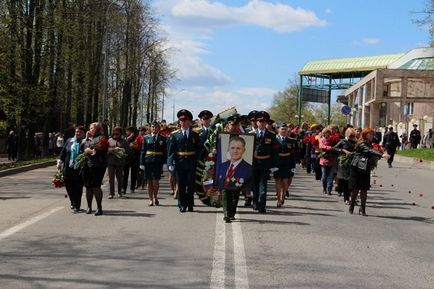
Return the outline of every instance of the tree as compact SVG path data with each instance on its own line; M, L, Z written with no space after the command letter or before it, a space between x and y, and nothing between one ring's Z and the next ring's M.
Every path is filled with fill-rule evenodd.
M280 121L288 123L297 123L296 114L297 116L297 99L299 87L295 80L289 80L289 87L282 91L278 92L274 95L272 105L269 110L271 118L277 121ZM308 103L302 103L302 111L303 121L310 123L314 120L313 116L310 110L310 107Z
M429 0L425 1L425 7L423 11L417 13L422 16L418 19L413 20L413 21L417 26L422 27L427 27L429 32L430 42L430 46L434 48L434 0Z
M149 1L143 0L9 0L0 2L0 116L4 115L8 128L16 130L20 138L19 159L29 158L32 154L34 132L45 132L62 131L68 121L87 126L108 113L111 124L126 126L136 125L138 112L146 108L154 117L173 75L163 49L164 43L158 21L153 14Z
M294 124L298 122L297 109L298 85L295 80L290 80L290 86L283 91L278 92L274 96L272 105L269 110L271 118L275 120ZM320 104L304 102L302 104L302 121L311 124L315 123L322 124L327 124L327 104ZM331 124L338 125L346 125L346 117L341 112L341 104L336 103L331 106Z

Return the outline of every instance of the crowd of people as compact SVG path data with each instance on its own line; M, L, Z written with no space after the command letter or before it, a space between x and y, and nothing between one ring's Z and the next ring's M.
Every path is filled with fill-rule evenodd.
M177 112L178 122L174 125L168 126L165 121L159 122L155 121L138 129L134 127L114 127L108 136L108 128L100 123L92 123L87 131L81 126L69 127L75 134L65 138L64 144L59 156L57 167L63 172L66 189L74 212L81 212L81 199L84 187L86 190L87 214L93 214L92 203L95 196L97 208L95 212L96 217L103 214L102 206L103 194L101 186L107 170L109 186L108 198L113 200L117 196L121 198L128 192L133 193L138 189L147 189L149 206L161 205L158 196L163 167L167 167L171 194L177 199L180 213L190 212L194 211L194 196L197 186L196 177L197 169L206 146L210 145L212 137L217 130L215 122L224 127L221 131L230 134L228 156L218 169L213 189L221 192L225 221L229 223L234 220L240 196L244 195L244 206L251 207L259 213L263 214L267 213L267 185L272 176L275 181L276 207L282 207L288 195L297 164L322 184L323 193L331 195L334 188L342 196L350 214L354 213L354 208L358 203L357 198L360 193L359 214L366 216L366 202L370 183L371 171L376 167L378 159L385 158L391 168L396 149L401 145L400 139L391 126L384 135L373 129L354 128L350 124L343 127L304 124L300 126L272 120L266 111L252 111L247 115L234 114L224 119L207 110L202 111L195 122L191 112L184 109ZM246 149L246 142L242 135L253 135L253 160L249 163L241 159ZM216 154L216 148L210 148L210 155Z

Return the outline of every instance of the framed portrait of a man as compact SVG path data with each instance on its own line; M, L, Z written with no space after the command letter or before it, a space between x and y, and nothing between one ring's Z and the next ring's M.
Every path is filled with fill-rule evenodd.
M217 139L217 150L215 171L214 180L214 187L219 189L240 190L248 190L252 188L253 168L253 161L254 141L255 135L249 134L240 134L222 133L224 132L218 134Z

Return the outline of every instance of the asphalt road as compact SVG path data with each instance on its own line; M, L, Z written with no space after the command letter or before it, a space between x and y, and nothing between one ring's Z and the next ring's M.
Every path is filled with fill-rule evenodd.
M262 215L240 206L236 222L224 224L221 210L204 206L197 199L194 213L179 214L175 201L168 193L167 178L162 178L161 207L148 207L145 191L139 190L123 199L107 199L107 188L103 187L105 197L103 204L105 215L98 217L82 213L73 215L69 209L69 203L64 197L64 189L56 189L50 184L55 168L50 167L0 178L0 288L248 288L434 288L434 171L397 164L390 170L381 162L368 197L367 217L349 215L341 197L323 195L320 183L299 168L290 191L291 195L282 209L275 208L276 200L270 183L267 207L269 213Z

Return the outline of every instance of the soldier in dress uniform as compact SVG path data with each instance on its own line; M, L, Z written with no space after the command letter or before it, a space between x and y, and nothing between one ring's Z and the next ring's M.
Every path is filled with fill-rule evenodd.
M276 138L278 146L278 161L276 165L278 169L274 174L276 184L277 198L277 207L281 207L284 203L285 199L285 195L292 181L295 172L296 162L296 155L298 147L298 140L294 138L288 136L288 128L286 123L278 123L277 127L278 131Z
M421 135L419 130L417 130L417 124L413 124L414 129L411 131L409 140L411 144L411 148L414 149L416 149L419 144L421 140Z
M203 145L208 138L210 131L211 118L213 117L213 113L208 110L204 110L200 112L198 116L200 120L201 125L201 129L199 131L199 136L201 140L201 141Z
M399 137L398 137L397 133L393 131L393 127L394 126L390 125L388 126L388 130L384 135L382 145L386 150L390 157L387 161L388 163L388 167L392 169L392 163L397 149L400 145Z
M191 129L193 116L190 111L183 109L177 113L180 125L180 129L172 133L168 146L168 155L167 164L170 171L175 170L176 174L179 195L178 200L178 206L181 213L188 211L193 212L196 170L197 159L200 153L202 146L199 135Z
M251 132L256 135L255 141L253 171L254 178L253 193L253 208L260 213L266 213L267 182L270 172L275 172L279 169L276 167L278 154L278 145L276 141L276 135L267 130L266 127L267 122L270 118L269 114L264 111L260 111L255 115L257 129Z
M149 206L159 205L158 195L159 185L159 181L161 177L163 165L167 158L166 149L167 147L166 138L160 134L160 124L155 120L151 125L151 134L145 136L142 144L140 161L141 167L144 171L144 177L147 182L147 186L149 198Z
M269 120L268 121L266 126L267 130L268 130L273 133L275 134L276 133L274 125L275 123L275 121L271 119Z
M254 131L257 127L255 117L258 111L254 110L251 110L247 116L250 122L250 126L248 126L246 132L250 132Z

